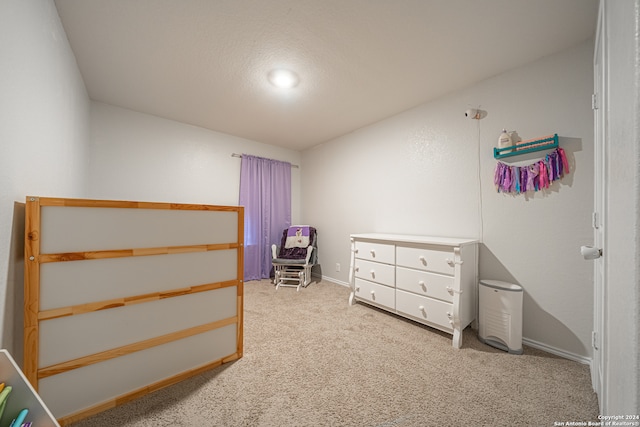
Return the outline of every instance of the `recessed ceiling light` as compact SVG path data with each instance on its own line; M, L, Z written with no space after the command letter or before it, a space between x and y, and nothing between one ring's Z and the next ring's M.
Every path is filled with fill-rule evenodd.
M299 78L297 74L289 70L283 69L275 69L269 72L268 77L269 81L275 86L281 88L292 88L296 86L299 82Z

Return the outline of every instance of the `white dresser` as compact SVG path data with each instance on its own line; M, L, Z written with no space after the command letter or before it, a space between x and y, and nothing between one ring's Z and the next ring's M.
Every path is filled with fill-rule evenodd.
M461 348L463 329L476 319L477 273L478 269L477 240L471 239L370 233L351 235L352 250L350 276L351 295L350 304L360 301L386 310L453 335L453 347Z

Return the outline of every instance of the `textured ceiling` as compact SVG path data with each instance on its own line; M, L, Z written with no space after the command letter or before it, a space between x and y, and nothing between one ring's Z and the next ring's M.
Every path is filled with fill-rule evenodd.
M273 145L302 150L380 120L450 92L582 42L595 34L597 0L54 0L91 99ZM286 67L300 74L300 85L286 91L269 86L267 72L276 67Z

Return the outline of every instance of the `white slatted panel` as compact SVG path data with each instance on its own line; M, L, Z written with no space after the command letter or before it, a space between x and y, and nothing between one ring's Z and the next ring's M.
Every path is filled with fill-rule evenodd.
M236 328L234 324L212 331L141 351L39 380L39 393L49 408L58 418L75 413L78 409L90 407L164 379L206 364L235 352L236 346Z
M40 310L44 310L132 296L166 291L205 284L221 282L235 279L237 274L237 250L222 250L122 258L113 258L64 262L45 263L41 265Z
M170 206L159 204L157 210L150 204L132 209L130 202L87 201L66 199L42 199L37 212L33 209L39 198L28 198L27 227L26 249L36 256L27 257L28 269L28 282L25 300L30 323L37 322L37 328L25 328L25 340L38 356L25 363L41 396L57 418L77 417L99 404L114 405L119 399L157 383L187 376L196 369L218 363L225 358L242 356L242 304L242 277L237 277L242 267L242 208L215 206ZM75 257L45 257L51 255L96 252L95 259L62 260ZM69 370L57 365L79 360L82 367ZM218 286L224 282L236 282L209 290L193 289L204 284ZM149 340L170 335L173 341L161 344ZM210 324L230 318L233 323L223 326ZM98 354L109 351L112 358L102 361ZM151 249L135 252L129 257L129 249ZM43 376L38 379L33 372L41 369ZM188 337L190 328L196 328L197 334ZM165 248L167 254L143 255L151 252L162 253Z
M113 208L42 206L41 218L40 254L45 254L159 247L224 243L237 242L237 212L222 211Z
M155 301L114 308L78 315L58 318L42 321L40 325L40 353L39 368L45 367L137 342L235 316L237 308L236 287L229 287L211 291L187 295Z

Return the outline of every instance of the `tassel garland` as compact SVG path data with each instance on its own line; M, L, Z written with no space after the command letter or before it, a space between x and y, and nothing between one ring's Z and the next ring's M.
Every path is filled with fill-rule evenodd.
M557 148L543 159L527 166L511 166L501 162L497 162L494 179L497 192L514 193L518 194L530 191L538 191L549 187L552 182L558 180L569 173L569 166L565 152L562 148Z

